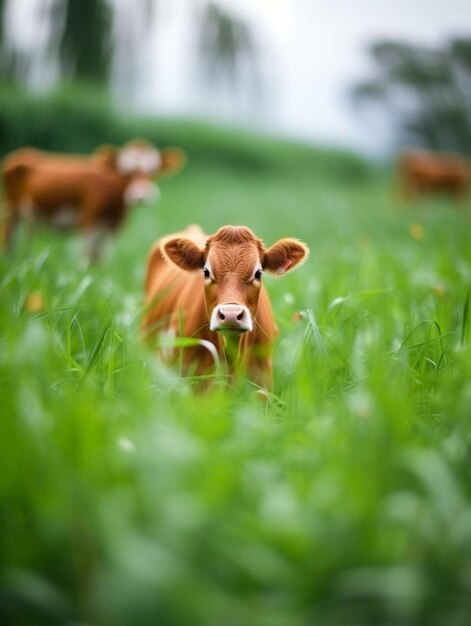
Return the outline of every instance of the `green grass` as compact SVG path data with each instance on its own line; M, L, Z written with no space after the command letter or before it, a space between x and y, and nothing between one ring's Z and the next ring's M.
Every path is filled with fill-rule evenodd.
M164 181L159 205L135 210L101 266L86 268L80 239L39 231L32 239L22 230L14 256L0 256L0 551L2 563L0 607L1 623L30 626L37 624L243 626L466 625L471 613L471 368L469 306L471 277L470 216L442 199L409 206L395 199L387 176L350 155L174 122L167 131L190 151L189 167L177 178ZM155 238L197 221L210 233L225 223L247 224L269 245L282 235L302 238L312 251L304 267L281 279L266 278L280 331L275 354L275 388L266 405L245 385L199 392L174 369L168 369L139 339L146 254ZM28 297L41 292L46 308L28 313Z

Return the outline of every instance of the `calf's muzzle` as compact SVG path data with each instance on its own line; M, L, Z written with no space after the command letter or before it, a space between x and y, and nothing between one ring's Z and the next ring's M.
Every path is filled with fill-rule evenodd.
M211 330L222 332L227 331L232 331L241 332L252 331L253 326L250 312L246 306L231 303L218 305L214 308L211 316L210 327Z

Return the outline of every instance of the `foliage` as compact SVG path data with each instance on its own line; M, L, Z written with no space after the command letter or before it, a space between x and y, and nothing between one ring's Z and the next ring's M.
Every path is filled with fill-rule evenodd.
M166 20L166 11L158 11L160 3L156 0L136 0L126 3L109 0L62 0L58 2L44 2L36 8L50 34L47 41L32 52L19 51L15 41L4 42L5 36L3 25L6 13L14 0L0 0L0 80L31 87L28 70L34 65L40 78L39 82L42 87L42 77L49 76L48 65L57 65L57 84L77 81L107 86L113 76L115 85L123 96L130 90L134 90L141 79L140 52L144 40L149 37L156 20ZM255 92L260 85L261 77L257 66L258 52L255 33L246 20L211 0L203 0L193 5L194 26L196 35L194 48L195 70L200 73L208 86L219 88L223 85L232 89L244 82Z
M1 0L0 5L0 79L16 84L23 84L30 86L30 70L32 66L39 67L41 87L44 79L49 80L49 65L57 65L58 77L64 81L81 80L98 83L107 82L113 52L111 36L111 8L107 0L66 0L58 2L33 4L34 11L30 15L30 20L40 19L42 29L48 32L48 39L41 45L33 47L28 51L18 49L15 41L9 40L4 29L5 16L13 0Z
M0 0L0 80L4 81L11 78L12 70L12 57L11 50L8 50L5 24L6 11L8 0Z
M260 137L250 134L242 129L235 135L215 126L189 121L135 117L118 112L113 108L108 95L103 90L69 86L45 95L33 95L4 85L0 90L0 157L19 146L28 145L48 150L67 152L89 152L102 143L121 144L133 137L145 137L154 142L159 146L176 145L187 151L191 161L201 167L234 168L249 175L269 170L281 176L287 169L292 175L349 179L353 181L362 181L371 175L371 167L365 160L350 152L330 151L333 159L326 159L327 150L317 150L300 144L268 138L260 141Z
M438 48L430 48L391 41L382 41L371 45L370 52L376 67L376 77L357 84L351 93L357 102L374 102L383 106L400 132L402 141L411 142L433 149L451 150L471 154L471 39L451 39L446 45Z
M246 22L234 16L220 5L213 2L207 2L203 7L199 37L199 47L202 69L205 75L205 79L209 84L218 86L222 82L232 85L242 82L254 82L254 88L258 77L256 70L257 50L254 33Z
M5 13L5 7L7 0L0 0L0 46L2 46L4 39L4 33Z
M65 5L61 3L56 9L56 23L55 32L59 34L59 56L62 76L69 80L77 79L100 82L105 82L108 77L111 58L111 9L107 0L66 0ZM60 29L60 21L63 25Z
M289 626L354 624L426 626L467 625L471 598L470 350L469 313L471 262L466 216L442 199L408 207L394 198L383 175L347 155L192 124L160 121L140 127L181 141L190 153L188 167L175 179L163 181L160 205L137 208L101 266L88 268L83 261L81 239L39 230L33 235L23 228L13 257L0 256L0 498L0 539L1 569L0 621L16 626L45 624ZM309 244L312 256L301 269L281 279L267 279L280 331L275 353L275 389L263 404L248 383L230 387L220 383L202 393L145 347L138 336L146 252L155 238L192 222L199 222L210 232L224 223L246 223L269 244L280 236L297 236ZM135 119L118 130L113 119L107 127L115 140L140 126Z

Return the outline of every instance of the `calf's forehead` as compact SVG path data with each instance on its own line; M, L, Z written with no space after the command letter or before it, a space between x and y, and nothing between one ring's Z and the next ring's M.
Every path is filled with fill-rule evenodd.
M239 244L231 244L214 242L209 244L207 248L207 260L215 273L235 273L239 275L252 274L255 267L261 263L261 253L256 241L252 242L246 242Z

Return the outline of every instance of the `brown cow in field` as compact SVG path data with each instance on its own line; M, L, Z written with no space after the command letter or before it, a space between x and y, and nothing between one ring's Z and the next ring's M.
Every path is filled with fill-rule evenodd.
M149 255L145 288L146 293L147 313L143 321L143 329L146 336L163 333L199 339L201 344L184 349L184 370L203 374L211 371L214 359L205 346L210 342L227 361L229 373L235 373L240 369L247 372L252 380L263 385L270 385L272 381L272 344L277 332L268 295L262 280L262 273L266 271L280 275L295 268L307 258L309 252L307 246L295 239L282 239L267 249L251 230L242 226L226 226L219 229L214 235L207 237L198 226L191 226L185 231L164 238L154 244Z
M183 153L176 149L159 150L149 142L142 140L133 140L121 147L103 146L90 156L79 156L50 153L30 148L24 148L11 153L5 158L2 168L5 208L6 206L5 246L10 249L15 230L21 218L30 224L41 223L58 228L77 228L87 235L88 243L88 255L91 260L97 260L104 235L115 231L121 226L130 206L156 196L158 189L152 178L180 169L183 159Z
M471 182L471 171L470 164L463 156L410 151L400 155L398 163L398 169L403 191L407 197L415 197L426 194L445 193L452 195L458 201L465 196Z

